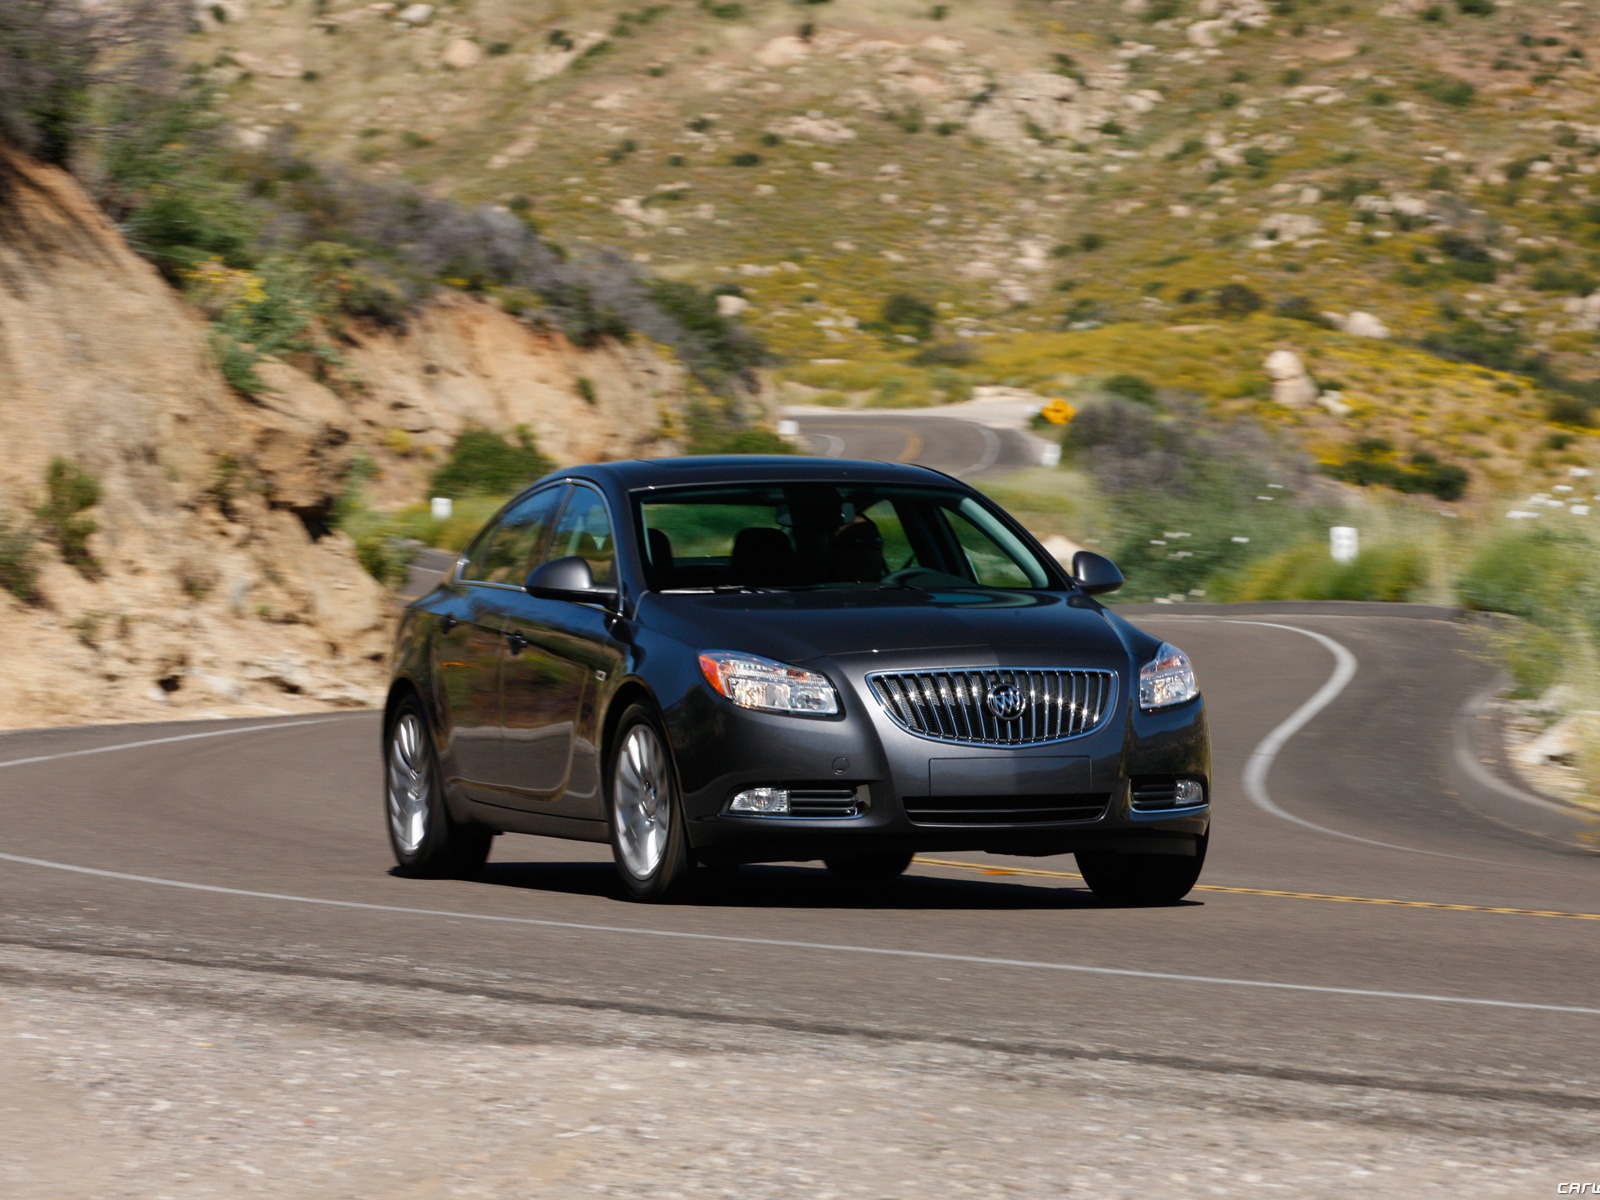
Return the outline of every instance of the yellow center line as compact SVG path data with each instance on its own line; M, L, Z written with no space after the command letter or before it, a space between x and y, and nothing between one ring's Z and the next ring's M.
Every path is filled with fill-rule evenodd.
M1354 896L1216 885L1198 884L1195 891L1396 907L1505 915L1600 921L1600 913L1577 912L1387 898ZM1015 875L1083 881L1077 873L1028 868L992 867L980 864L918 856L914 861L925 866L968 871L993 876Z
M924 448L925 442L922 436L908 429L891 425L855 423L850 428L855 432L865 431L897 434L904 439L904 445L894 461L903 463L915 461Z

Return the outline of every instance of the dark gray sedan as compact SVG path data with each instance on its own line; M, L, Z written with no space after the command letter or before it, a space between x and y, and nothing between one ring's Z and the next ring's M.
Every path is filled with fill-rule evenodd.
M783 457L732 457L624 462L562 470L532 485L489 522L435 589L411 605L400 623L384 723L387 829L403 872L470 876L481 868L498 831L608 842L628 893L651 901L681 894L702 867L817 859L845 878L891 879L921 850L1035 856L1072 852L1097 897L1118 904L1176 903L1195 885L1205 859L1210 820L1210 754L1205 712L1191 665L1181 650L1144 633L1093 599L1123 582L1106 558L1080 552L1069 576L1017 522L969 486L920 466Z

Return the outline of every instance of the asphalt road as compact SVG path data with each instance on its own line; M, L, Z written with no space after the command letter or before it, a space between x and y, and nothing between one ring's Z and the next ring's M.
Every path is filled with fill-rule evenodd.
M1039 464L1041 443L1018 429L998 427L956 417L890 410L875 410L859 413L796 414L803 447L811 453L832 457L921 463L966 480L996 475Z
M401 1038L480 1037L473 1013L491 1004L505 1021L630 1044L655 1022L677 1022L710 1055L756 1038L915 1049L926 1063L978 1058L1019 1075L1019 1103L1054 1103L1064 1087L1113 1106L1146 1094L1155 1111L1216 1113L1189 1135L1192 1147L1228 1137L1229 1121L1331 1121L1389 1129L1390 1163L1414 1131L1434 1159L1439 1137L1473 1163L1505 1162L1548 1182L1597 1176L1593 1131L1600 1088L1600 824L1526 792L1498 765L1493 732L1474 712L1494 680L1469 627L1438 611L1373 605L1145 608L1137 619L1191 653L1213 716L1216 817L1208 870L1187 904L1155 911L1100 907L1076 875L1073 859L928 855L892 887L860 890L811 865L744 867L720 890L678 907L646 907L624 900L604 847L504 836L481 881L412 881L393 874L382 825L378 719L375 714L20 732L0 736L0 986L63 989L133 1004L151 969L187 974L167 988L214 1007L228 1004L195 973L316 990L292 1012ZM872 414L804 422L819 451L846 437L851 455L923 461L965 475L1033 462L1025 436L944 418ZM1294 1156L1286 1126L1252 1143ZM620 1022L627 1035L578 1029L583 1022ZM1160 1174L1134 1147L1122 1159ZM1147 1124L1124 1136L1161 1139Z
M503 836L483 881L418 882L392 875L381 823L378 719L374 715L25 732L0 737L7 822L0 836L0 940L21 946L480 993L516 1000L689 1017L711 1031L745 1025L1012 1048L1052 1057L1147 1062L1217 1076L1221 1091L1311 1080L1407 1097L1423 1110L1439 1099L1488 1101L1537 1126L1594 1113L1600 1088L1600 879L1593 830L1574 817L1523 833L1522 809L1553 815L1483 784L1460 752L1464 705L1489 679L1460 625L1419 615L1285 610L1215 616L1155 613L1144 623L1192 653L1214 718L1217 815L1210 863L1191 904L1156 911L1099 907L1075 876L1073 860L938 856L886 891L857 891L806 865L743 868L723 892L681 907L644 907L623 900L602 847Z

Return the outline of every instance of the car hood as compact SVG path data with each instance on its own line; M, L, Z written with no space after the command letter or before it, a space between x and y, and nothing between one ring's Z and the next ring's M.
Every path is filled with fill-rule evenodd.
M801 665L826 660L845 662L865 657L884 668L908 666L914 662L943 665L1094 665L1115 668L1127 665L1130 648L1123 635L1132 629L1087 596L1042 592L828 589L811 591L721 594L665 593L650 597L669 613L676 635L705 649L742 650Z

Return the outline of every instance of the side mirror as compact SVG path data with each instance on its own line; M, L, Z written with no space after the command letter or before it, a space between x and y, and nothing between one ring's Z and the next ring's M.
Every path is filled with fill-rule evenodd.
M555 599L583 603L595 603L611 607L618 597L615 589L596 584L589 562L581 556L568 556L540 564L528 576L523 587L529 594L538 598Z
M1119 569L1108 558L1091 552L1079 550L1072 559L1071 574L1082 591L1092 595L1112 592L1123 586L1124 578Z

